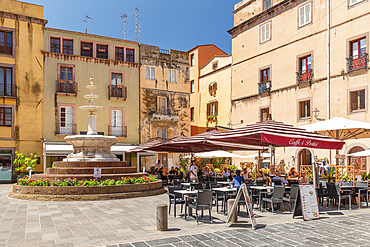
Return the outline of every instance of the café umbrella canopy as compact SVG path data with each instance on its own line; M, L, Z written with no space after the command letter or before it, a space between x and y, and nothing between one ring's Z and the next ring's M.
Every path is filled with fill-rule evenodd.
M199 153L195 153L194 156L196 158L247 158L244 156L240 155L224 151L220 150L216 151L207 152ZM190 154L189 156L185 156L184 158L191 158Z
M370 156L370 150L366 150L362 151L350 154L347 156L356 157L363 157Z

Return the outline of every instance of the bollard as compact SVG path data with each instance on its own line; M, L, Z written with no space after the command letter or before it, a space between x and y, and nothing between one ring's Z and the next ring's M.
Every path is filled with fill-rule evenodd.
M159 204L161 205L157 205L157 231L167 231L168 229L168 216L167 212L168 210L168 206L165 204Z
M233 206L235 202L235 199L231 199L227 200L227 209L228 214L230 214ZM233 224L237 223L238 221L238 209L236 208L233 216L230 220L230 223Z

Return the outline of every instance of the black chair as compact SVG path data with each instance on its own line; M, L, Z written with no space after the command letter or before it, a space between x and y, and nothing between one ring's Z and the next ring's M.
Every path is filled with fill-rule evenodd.
M262 201L265 203L271 203L272 213L274 213L274 205L272 204L276 203L278 204L281 203L282 205L282 211L284 214L284 201L283 199L285 191L285 187L283 186L275 186L273 192L272 191L271 197L266 197L262 198Z
M176 186L181 186L181 183L184 183L184 180L180 180L176 179L177 180L173 180L173 185Z
M215 182L211 181L206 181L205 185L205 189L211 189L210 185L213 184L217 184Z
M369 190L368 186L368 182L356 182L355 194L353 195L356 197L358 197L359 209L361 208L361 198L365 198L365 200L368 208L368 190Z
M191 183L191 186L194 187L194 190L202 190L203 188L203 187L202 183Z
M169 195L169 213L170 215L171 208L171 204L174 204L174 217L176 217L176 205L181 204L181 213L183 209L183 207L184 203L185 205L185 201L183 198L181 194L173 192L176 190L181 190L181 187L174 186L170 186L169 185L167 194Z
M272 179L272 182L276 185L282 185L282 181L279 179Z
M351 211L351 193L347 194L341 193L341 191L339 189L339 185L337 184L327 184L328 194L327 206L328 208L330 198L333 202L334 207L335 205L335 203L338 199L338 210L340 210L340 205L343 199L343 203L345 206L345 201L348 197L349 201L349 208Z
M289 197L285 197L284 196L283 201L287 201L289 204L289 208L290 212L292 211L291 206L292 203L295 203L298 192L299 187L297 186L292 186L289 194Z
M317 190L318 201L322 208L323 204L324 198L327 198L328 201L328 194L326 190L326 189L323 188L323 183L319 183L319 188ZM325 186L327 185L325 182Z
M203 211L208 209L209 211L209 216L211 224L212 222L211 210L212 208L212 191L210 190L204 190L202 191L198 191L197 197L188 197L187 200L187 204L189 208L195 209L196 213L197 224L199 223L198 210L202 211L201 217L203 220ZM185 220L187 216L187 210L185 207Z
M262 186L266 184L266 181L264 180L256 180L256 185L258 186Z
M222 207L224 211L224 205L226 200L226 196L224 192L220 191L213 191L213 202L215 203L217 214L219 211L219 206L218 202L221 201L222 203ZM209 185L211 190L215 188L222 188L222 186L221 184L217 184L213 183Z

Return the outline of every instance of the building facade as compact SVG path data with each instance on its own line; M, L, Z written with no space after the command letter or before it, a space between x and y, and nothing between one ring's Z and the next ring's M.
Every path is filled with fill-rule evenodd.
M272 119L299 126L338 116L360 121L369 122L369 84L370 80L368 59L370 24L370 2L366 0L333 1L307 0L244 0L234 6L234 27L228 31L232 36L232 50L233 70L231 95L232 99L232 123L238 123L242 121L246 124ZM291 162L298 166L311 163L315 158L330 157L335 164L335 153L322 150L287 148L277 150L280 160L284 159L286 163ZM367 139L349 140L340 152L342 158L351 153L370 148L370 141ZM342 162L355 165L358 171L369 171L368 159L363 157L358 159L345 158Z
M88 123L88 113L78 108L83 105L88 105L89 101L83 97L91 92L85 87L90 83L90 77L94 78L94 82L98 89L93 92L101 98L96 100L96 104L105 108L105 110L97 113L97 130L99 134L117 136L119 140L117 144L112 147L112 151L122 160L130 161L132 166L136 166L136 155L125 152L133 145L138 145L139 141L139 66L139 46L136 42L88 34L49 28L45 28L43 53L45 66L44 71L45 75L44 112L44 126L43 133L45 141L45 154L46 166L50 167L54 161L61 160L72 151L71 145L65 145L64 137L67 135L86 134Z
M10 0L0 0L0 116L0 182L6 181L10 181L16 177L16 175L13 163L16 151L26 154L37 153L41 156L43 151L43 137L42 133L43 123L42 119L43 115L44 102L43 95L44 88L43 81L43 71L44 63L41 51L43 48L43 28L47 21L43 19L43 7L36 5ZM42 171L43 163L42 159L36 164L36 172Z
M201 93L200 76L200 72L201 68L205 66L213 57L219 55L224 56L228 55L226 53L213 44L207 45L200 45L195 47L188 51L189 55L190 69L190 105L191 127L191 135L196 135L205 132L207 129L205 121L201 122L201 115L205 113L201 111L202 97Z
M190 118L189 111L190 101L189 66L188 53L180 51L159 49L159 47L142 44L140 44L140 60L141 64L140 73L140 111L141 116L140 127L140 134L141 144L144 144L155 139L165 140L173 138L180 135L190 136ZM155 155L145 156L140 157L139 165L142 170L145 166L147 170L156 163L156 159L161 161L165 169L179 165L178 154L164 153L159 153Z

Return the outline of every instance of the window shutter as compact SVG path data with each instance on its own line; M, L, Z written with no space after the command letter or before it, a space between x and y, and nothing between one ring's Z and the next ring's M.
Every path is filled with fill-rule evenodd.
M173 70L174 78L174 82L177 82L177 74L176 70Z
M210 105L211 104L207 103L207 116L210 116Z
M267 23L266 26L266 41L269 40L270 40L270 23Z
M155 80L156 78L155 71L155 67L150 67L150 79Z
M215 110L214 109L215 115L218 115L218 102L217 100L214 104Z
M265 40L265 32L266 26L264 25L262 26L261 27L261 42L264 42Z
M300 7L302 8L299 8L299 26L302 26L304 23L304 7Z
M150 73L150 67L146 67L146 78L149 79L151 78Z
M365 109L365 100L366 102L365 95L365 90L361 90L359 93L360 103L360 109L363 109L361 110Z
M171 70L168 70L168 76L167 81L170 82L171 82Z
M217 83L214 83L214 89L217 90Z
M311 117L310 103L310 101L307 101L307 117Z
M357 92L351 92L351 110L354 111L352 110L357 110L357 104L358 106L357 99Z
M307 4L305 7L305 16L306 14L305 24L310 23L311 21L311 4Z

